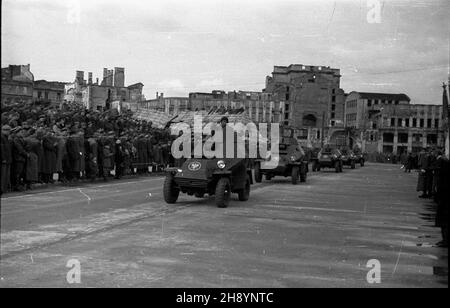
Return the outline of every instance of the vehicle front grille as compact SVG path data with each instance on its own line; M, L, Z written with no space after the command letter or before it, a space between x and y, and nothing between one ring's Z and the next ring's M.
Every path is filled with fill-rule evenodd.
M183 187L203 188L207 188L207 184L208 182L204 180L193 179L183 178L175 178L175 182L176 182L178 186Z

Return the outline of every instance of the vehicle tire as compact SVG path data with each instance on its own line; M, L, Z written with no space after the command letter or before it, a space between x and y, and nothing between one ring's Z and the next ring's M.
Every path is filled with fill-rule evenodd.
M300 174L299 168L298 166L294 166L292 169L291 176L292 184L295 185L298 183L299 177L299 172Z
M355 169L356 167L355 161L352 161L351 164L351 169Z
M341 166L339 162L337 160L334 164L335 172L337 173L341 172Z
M262 181L262 174L260 168L260 164L258 161L255 165L254 171L255 173L255 180L257 183L261 183Z
M248 201L250 196L250 188L251 190L250 178L247 176L245 187L246 188L238 192L239 201Z
M174 179L172 175L167 175L165 180L163 189L164 199L168 204L175 204L179 196L180 191L179 190L176 186Z
M231 188L230 181L228 178L224 177L225 178L220 178L216 186L215 193L215 202L218 208L225 208L229 205L229 201L231 196Z

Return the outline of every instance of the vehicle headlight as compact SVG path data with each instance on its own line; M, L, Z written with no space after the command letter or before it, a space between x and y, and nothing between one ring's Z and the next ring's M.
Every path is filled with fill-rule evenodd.
M295 156L292 156L290 157L291 161L294 161L292 162L296 161L296 157Z
M219 160L217 163L217 167L221 169L224 169L226 165L224 161L223 160Z
M178 174L179 173L182 173L184 171L181 169L177 169Z

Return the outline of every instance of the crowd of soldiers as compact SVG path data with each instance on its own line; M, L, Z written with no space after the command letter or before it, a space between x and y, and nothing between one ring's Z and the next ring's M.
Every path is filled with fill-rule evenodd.
M438 244L444 247L448 247L448 206L450 203L450 191L449 187L450 179L450 161L443 155L443 151L439 149L434 149L428 148L422 150L417 157L417 165L419 173L417 187L417 191L423 192L418 198L426 198L433 199L436 204L436 226L441 228L443 241ZM412 168L408 166L407 168Z
M94 110L86 110L83 106L73 105L49 106L30 104L24 104L20 106L10 106L2 108L1 121L1 193L12 191L21 191L32 188L37 183L53 183L57 181L64 183L76 182L83 179L93 181L98 177L106 181L113 176L118 179L125 175L144 174L154 171L159 171L171 163L170 146L172 140L168 130L154 128L150 122L133 118L132 113L126 111L120 114L115 110L102 111Z

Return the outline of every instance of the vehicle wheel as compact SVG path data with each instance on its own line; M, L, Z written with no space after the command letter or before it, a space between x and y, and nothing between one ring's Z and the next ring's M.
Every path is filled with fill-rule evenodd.
M180 191L179 190L176 186L174 179L172 175L167 175L165 180L163 189L164 199L168 204L175 204L179 196Z
M352 161L351 164L351 169L355 169L356 166L354 165L356 165L354 161Z
M255 180L257 183L261 183L262 181L262 176L260 168L260 163L256 163L255 166L254 170L255 174Z
M292 169L291 178L293 186L294 184L295 186L298 182L299 178L299 168L298 166L294 166Z
M340 169L341 171L341 166L339 162L337 160L334 164L335 172L337 173L341 172Z
M247 177L245 187L246 188L238 192L239 200L240 201L248 201L250 196L250 180L248 176Z
M231 189L230 180L227 178L221 178L218 182L216 186L215 193L215 200L217 207L221 208L225 208L229 205L229 201L231 196Z

